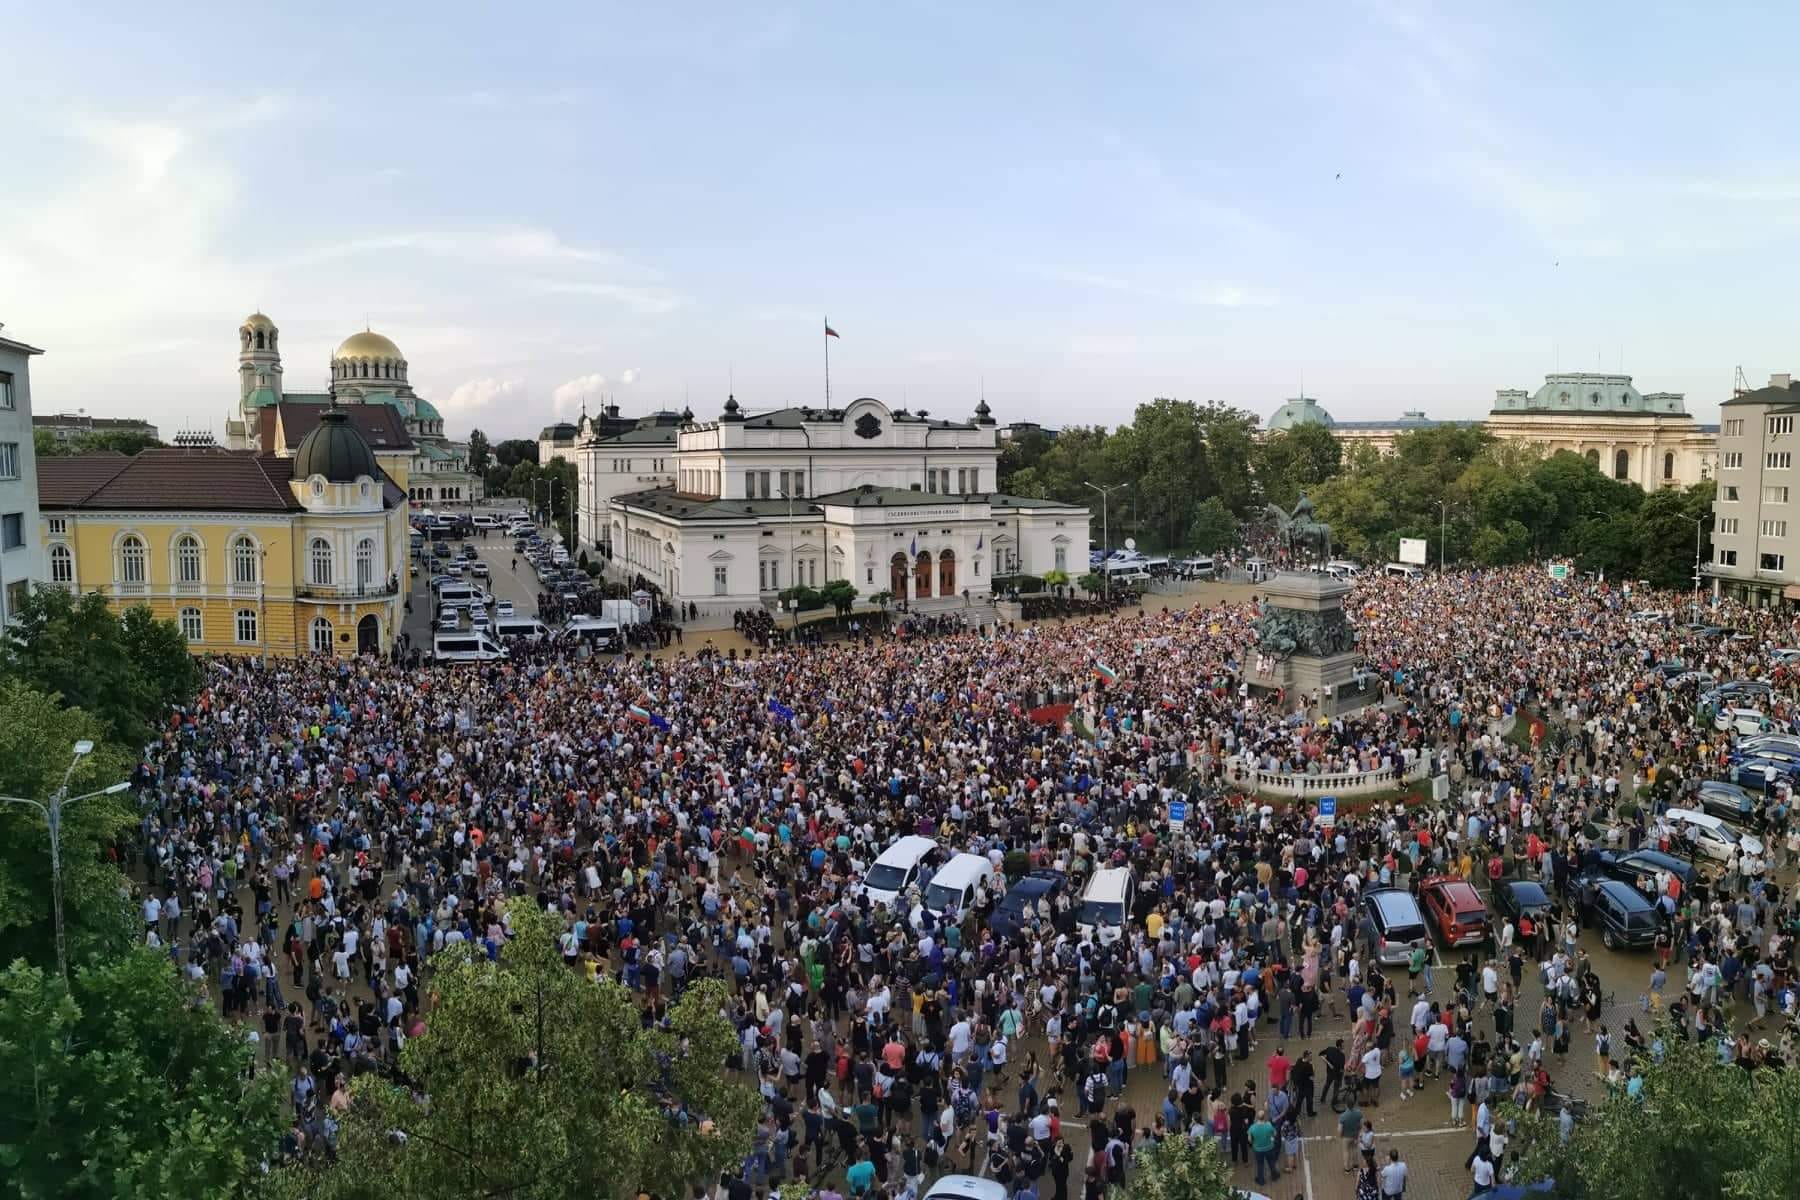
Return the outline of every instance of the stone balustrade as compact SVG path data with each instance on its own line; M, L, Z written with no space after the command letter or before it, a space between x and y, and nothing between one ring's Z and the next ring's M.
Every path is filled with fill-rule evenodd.
M1260 771L1240 756L1233 756L1226 762L1226 779L1229 785L1248 791L1295 797L1354 796L1396 789L1426 780L1431 762L1427 755L1418 755L1410 765L1366 771L1334 772L1316 774Z

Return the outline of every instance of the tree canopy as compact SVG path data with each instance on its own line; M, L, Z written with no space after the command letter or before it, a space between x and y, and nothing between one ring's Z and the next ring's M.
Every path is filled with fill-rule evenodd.
M1686 1200L1697 1195L1747 1200L1790 1195L1800 1174L1800 1072L1720 1064L1715 1041L1687 1041L1666 1027L1660 1034L1665 1048L1660 1059L1648 1055L1639 1060L1644 1082L1639 1099L1620 1093L1592 1109L1564 1143L1555 1122L1538 1113L1502 1112L1517 1125L1508 1157L1515 1180L1522 1183L1553 1179L1559 1200Z
M561 923L521 899L506 910L514 934L494 961L466 943L435 956L433 987L440 997L426 1033L406 1043L400 1065L413 1090L372 1075L357 1081L334 1167L287 1169L276 1193L342 1200L438 1200L450 1196L585 1200L634 1194L680 1195L690 1183L742 1162L762 1107L758 1093L721 1070L737 1043L724 1011L728 994L719 980L698 981L671 1008L666 1026L645 1030L632 994L610 977L592 981L562 964L556 942Z
M0 973L0 1182L0 1192L23 1197L125 1196L151 1198L228 1198L242 1195L259 1174L282 1129L283 1084L274 1072L248 1077L253 1052L237 1030L224 1024L207 1004L196 1007L164 955L139 947L109 961L81 968L67 990L53 972L18 961Z
M90 713L103 722L111 738L131 747L150 739L168 705L188 703L199 687L200 674L175 623L157 620L146 606L135 606L121 619L113 613L104 596L95 591L77 597L60 588L44 588L34 591L15 611L16 620L10 640L0 640L0 678L14 678Z

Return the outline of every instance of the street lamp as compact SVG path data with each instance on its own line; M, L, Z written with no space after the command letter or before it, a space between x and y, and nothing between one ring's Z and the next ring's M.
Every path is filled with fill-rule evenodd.
M1701 566L1702 548L1702 534L1703 526L1711 514L1707 513L1695 518L1690 518L1696 529L1694 568L1694 596L1692 608L1692 619L1696 624L1699 620L1700 596L1702 580Z
M1447 538L1447 500L1440 500L1438 504L1440 508L1440 574L1444 573Z
M1102 562L1103 592L1107 603L1110 604L1110 572L1107 568L1111 553L1108 511L1108 499L1110 491L1127 486L1126 482L1117 483L1103 487L1084 480L1084 486L1101 493L1103 509L1103 544L1106 549Z
M794 589L799 586L796 576L794 554L793 497L791 488L779 488L779 493L787 502L788 559L789 571L789 588ZM797 632L799 621L798 596L796 592L793 608L793 629Z
M59 787L47 803L33 799L0 796L0 803L24 805L37 809L45 818L49 829L53 880L53 915L55 942L59 972L66 986L68 979L68 970L63 911L63 894L60 847L60 837L63 811L68 806L93 796L118 794L128 789L129 782L121 782L100 790L68 798L67 793L70 778L82 759L94 750L94 742L83 739L74 743L72 759Z

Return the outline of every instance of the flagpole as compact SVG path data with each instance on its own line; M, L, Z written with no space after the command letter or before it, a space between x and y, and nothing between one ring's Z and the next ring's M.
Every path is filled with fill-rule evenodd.
M827 413L831 411L831 393L829 375L829 349L831 338L829 331L829 320L828 315L825 319L825 327L827 332L824 338L825 348L825 396Z

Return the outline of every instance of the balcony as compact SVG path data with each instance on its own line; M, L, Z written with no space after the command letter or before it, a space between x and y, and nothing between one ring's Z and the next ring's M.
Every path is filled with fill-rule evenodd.
M302 583L296 586L295 594L299 599L332 601L349 601L390 599L399 593L399 582L396 577L380 583L332 585L328 584Z
M1758 567L1755 572L1755 577L1761 580L1778 581L1783 580L1787 573L1784 568Z

